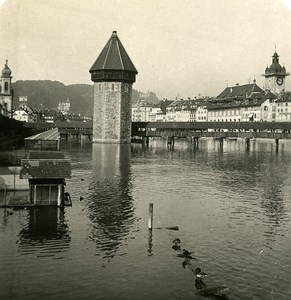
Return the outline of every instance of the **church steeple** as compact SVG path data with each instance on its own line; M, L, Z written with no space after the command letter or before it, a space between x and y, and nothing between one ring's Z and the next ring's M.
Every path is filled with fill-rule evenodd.
M13 74L8 66L8 60L6 60L4 67L1 74L0 95L1 95L0 102L0 114L7 116L12 117L12 110L13 92L11 82L12 78L11 74Z

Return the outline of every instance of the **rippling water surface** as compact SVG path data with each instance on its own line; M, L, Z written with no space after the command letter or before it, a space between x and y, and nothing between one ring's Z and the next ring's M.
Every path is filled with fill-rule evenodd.
M72 161L72 178L67 181L67 190L71 194L73 205L62 210L55 207L13 210L9 215L4 209L0 209L0 299L202 299L195 286L195 278L190 269L182 267L183 258L177 257L178 252L172 249L172 240L177 237L181 240L181 247L193 252L198 262L192 261L193 267L199 267L208 274L204 281L208 288L227 284L229 290L224 292L225 299L291 299L291 236L290 231L291 183L291 142L282 142L277 153L273 141L255 141L247 152L242 141L227 141L222 151L215 140L200 140L199 150L194 150L192 144L182 140L177 141L173 150L167 149L165 140L150 141L149 149L138 145L63 145L63 150ZM147 230L149 202L154 204L154 229L151 234ZM179 225L179 231L166 230L165 227Z

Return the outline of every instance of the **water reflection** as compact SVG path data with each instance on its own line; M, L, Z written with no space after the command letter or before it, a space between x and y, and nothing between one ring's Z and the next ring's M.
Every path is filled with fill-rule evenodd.
M102 256L108 258L114 257L115 253L122 243L126 240L131 228L135 221L134 216L134 212L133 199L131 194L132 186L130 159L130 145L100 144L94 144L92 152L93 166L93 181L89 189L89 195L87 204L89 211L89 217L93 223L89 233L89 239L93 240L96 244L98 249L102 250Z
M31 207L28 212L26 227L21 230L19 234L18 247L18 252L22 255L37 253L37 257L58 256L57 258L64 258L63 253L69 250L71 239L68 226L66 222L64 209L60 209L57 207Z
M264 234L267 238L266 245L271 248L274 241L275 243L277 235L284 235L284 226L286 222L288 215L288 210L284 202L284 195L282 189L285 183L286 179L286 175L288 172L288 166L283 163L280 167L280 171L276 168L266 169L264 176L265 180L263 183L263 193L260 205L263 210L267 220L264 222L266 227L265 234Z
M209 167L215 171L217 175L216 179L217 183L216 188L220 190L227 195L240 193L243 197L236 197L237 201L233 205L231 219L237 219L239 223L241 218L238 213L245 215L246 219L260 219L264 225L265 229L266 242L269 247L270 242L276 241L276 236L284 234L287 215L288 210L284 202L284 193L282 190L289 175L288 176L290 166L284 154L274 151L274 145L253 142L252 151L242 151L241 155L237 157L237 153L231 151L221 152L207 152L204 157L205 162ZM242 150L243 143L236 143L237 149ZM257 214L260 207L266 217ZM225 202L229 202L226 196ZM207 144L211 146L211 142Z

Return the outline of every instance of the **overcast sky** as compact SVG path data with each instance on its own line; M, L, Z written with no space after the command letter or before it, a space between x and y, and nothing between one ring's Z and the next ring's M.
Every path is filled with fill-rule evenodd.
M134 88L145 92L149 90L156 92L159 98L193 97L199 94L213 96L218 94L225 88L227 80L229 85L244 84L252 81L255 76L259 85L263 87L264 79L261 75L270 63L276 44L281 63L291 72L291 0L135 0L0 0L0 58L3 66L7 58L14 80L57 80L65 84L82 83L91 84L89 70L110 37L113 30L117 31L118 36L138 71L137 79ZM286 89L291 91L291 78L287 77Z

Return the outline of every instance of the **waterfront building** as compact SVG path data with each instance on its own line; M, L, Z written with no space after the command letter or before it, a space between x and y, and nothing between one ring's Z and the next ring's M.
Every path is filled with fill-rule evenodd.
M91 75L91 79L94 83L94 105L93 128L93 142L100 143L131 143L132 103L132 84L135 82L137 71L117 35L117 31L113 31L113 33L90 70Z
M275 111L276 109L276 121L281 122L290 122L291 120L291 92L286 92L282 94L281 94L276 102Z
M166 120L166 113L165 115L160 107L153 107L149 116L149 121L152 122L165 122Z
M216 97L208 101L207 107L208 111L208 121L234 122L247 121L264 121L264 118L272 119L273 115L271 114L272 110L272 106L276 97L272 92L265 92L258 86L255 81L251 84L239 85L225 88L223 92ZM262 111L269 112L264 114Z
M285 91L285 83L286 77L290 75L290 73L287 73L285 67L280 65L279 60L279 56L277 52L275 52L272 57L272 63L269 68L268 65L266 69L265 68L265 72L262 76L266 77L265 78L265 90L268 90L272 92L272 93L279 94Z
M208 112L207 108L203 106L199 106L196 111L195 117L193 121L202 122L204 122L208 120L207 116Z
M150 119L150 115L152 111L153 107L153 105L146 103L148 102L143 101L139 101L138 103L132 106L132 121L135 122L148 122Z
M8 66L8 61L7 59L1 74L0 87L0 115L6 116L12 118L13 110L13 91L11 82L12 78L11 73L12 73L9 67Z
M208 110L206 104L207 101L209 101L209 99L205 100L204 98L202 102L201 99L198 103L197 110L196 109L195 119L194 117L193 121L201 122L205 122L208 121ZM192 121L190 118L190 122Z
M261 121L269 122L273 122L276 121L276 104L277 96L269 91L265 91L265 100L261 105Z
M167 106L166 111L166 120L169 122L192 122L197 121L197 110L199 106L201 103L196 99L189 99L185 100L181 99L182 100L176 100L172 102ZM205 102L203 98L203 103Z

